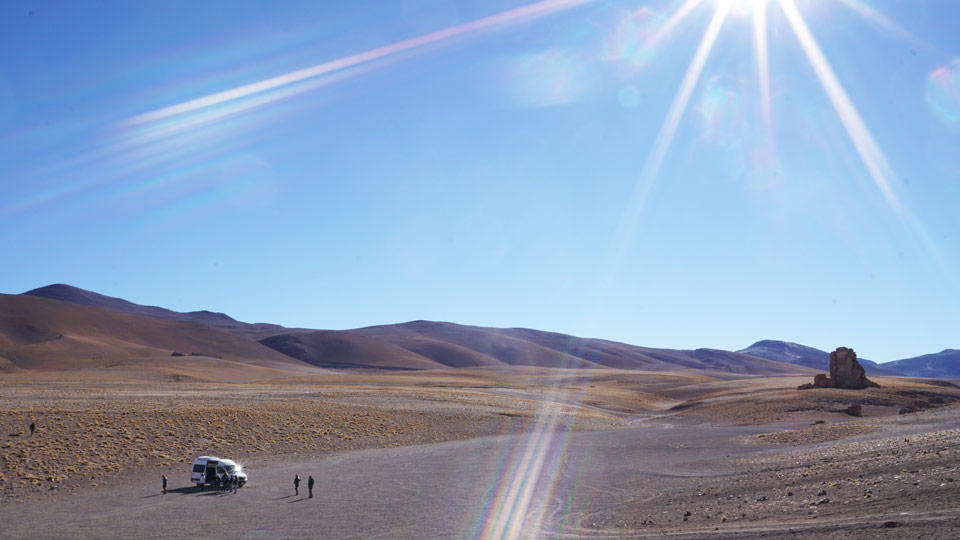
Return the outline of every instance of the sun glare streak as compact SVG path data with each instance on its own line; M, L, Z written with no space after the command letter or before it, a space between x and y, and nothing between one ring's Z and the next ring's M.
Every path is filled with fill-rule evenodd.
M562 390L545 400L540 400L534 423L535 427L528 435L518 439L509 451L509 455L496 470L496 486L481 522L476 528L472 537L480 539L520 539L538 536L546 519L562 511L562 504L556 504L558 500L555 494L558 481L565 475L564 466L568 451L572 418L566 416L572 412L577 415L577 408L581 402L583 390ZM573 409L569 409L565 404L573 404Z
M928 49L936 49L933 45L907 31L875 9L865 4L860 0L839 0L845 5L857 13L864 18L870 21L894 35L922 46Z
M135 126L149 123L223 104L235 100L276 89L401 53L450 40L468 34L490 29L494 27L539 17L588 3L594 0L542 0L542 1L395 43L259 81L159 109L133 117L125 123Z
M829 99L876 186L892 209L900 216L903 212L902 205L893 187L894 172L841 84L792 0L780 0L780 4L789 22Z
M690 64L664 121L655 138L654 143L625 209L618 232L620 238L617 259L621 257L634 233L644 204L655 182L667 152L702 72L707 59L730 9L730 1L720 1L717 6L707 29Z
M926 230L922 223L905 208L894 190L895 173L858 113L829 64L795 4L792 0L778 0L790 24L828 97L873 181L879 191L896 216L910 228L920 242L937 263L944 274L956 280L956 270L950 259L935 240Z
M703 0L686 0L650 38L646 46L648 48L652 48L662 40L700 4Z

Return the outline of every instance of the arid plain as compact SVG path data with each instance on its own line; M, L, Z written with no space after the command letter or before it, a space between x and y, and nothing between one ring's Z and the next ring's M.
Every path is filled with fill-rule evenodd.
M879 388L798 390L817 370L730 351L654 349L524 329L492 329L422 321L350 331L317 331L244 323L210 312L175 313L63 286L44 289L51 298L0 294L0 538L69 538L497 538L952 538L960 535L960 388L952 380L889 376L867 365ZM211 454L240 461L250 480L236 495L196 489L189 477L193 458ZM295 474L305 479L297 495L292 484ZM161 494L161 475L169 477L169 493ZM312 499L307 495L306 480L317 480Z
M753 537L947 538L960 534L960 430L959 389L943 381L879 378L883 388L856 393L833 389L793 391L803 376L723 379L702 374L568 370L516 367L398 373L333 374L262 383L144 381L144 371L121 369L95 374L12 374L0 379L3 537L105 538L202 536L230 538L297 537L352 538L506 538ZM231 457L243 463L251 481L234 496L196 491L189 480L190 461L201 453ZM313 500L293 496L293 474L318 479ZM864 417L856 418L840 412L853 402L862 403ZM935 406L914 413L896 414L921 402ZM169 476L171 493L160 495L160 477Z

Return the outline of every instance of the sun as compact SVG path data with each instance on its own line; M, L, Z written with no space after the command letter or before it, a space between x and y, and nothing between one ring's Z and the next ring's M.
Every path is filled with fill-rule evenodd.
M717 0L718 3L724 3L728 5L732 14L742 16L747 16L751 15L757 11L765 9L767 4L772 0Z

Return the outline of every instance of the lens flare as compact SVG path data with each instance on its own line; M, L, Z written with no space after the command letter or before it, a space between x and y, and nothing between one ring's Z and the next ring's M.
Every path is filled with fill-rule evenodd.
M725 76L713 75L705 81L696 109L701 125L701 138L709 142L718 143L735 143L739 141L743 132L742 117L742 103L739 93L729 85L724 83Z
M652 39L657 33L658 28L662 26L665 21L661 15L649 9L644 7L620 19L615 28L606 39L605 47L604 60L626 62L633 67L645 67L654 57L654 51Z
M523 107L549 107L569 104L588 96L592 91L597 77L590 62L582 55L572 50L553 49L546 51L522 56L507 61L504 69L503 86L513 104Z
M948 126L955 126L960 125L960 58L953 60L950 64L935 69L929 76L926 88L926 102L938 119Z

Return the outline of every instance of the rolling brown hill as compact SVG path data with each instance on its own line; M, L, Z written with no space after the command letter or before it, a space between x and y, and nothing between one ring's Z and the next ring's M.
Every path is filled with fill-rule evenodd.
M58 300L61 305L81 305L154 320L196 325L193 332L206 327L211 334L182 344L188 334L183 334L174 342L168 336L158 341L170 328L155 331L148 341L143 334L131 339L100 335L88 328L84 332L48 332L44 335L26 335L20 327L15 346L5 346L0 328L0 370L12 371L30 364L36 366L53 366L66 361L68 348L91 364L97 358L143 357L170 354L170 350L207 353L209 349L219 349L205 341L213 336L224 342L226 332L239 336L235 346L269 348L275 359L299 360L312 366L335 368L422 369L473 367L529 366L559 368L608 368L653 371L685 371L698 370L746 375L780 375L813 373L810 369L746 354L711 349L677 350L641 347L605 340L580 338L562 334L522 328L499 329L426 321L370 327L346 331L290 329L266 323L249 324L238 321L224 314L205 311L182 313L155 306L145 306L66 285L52 285L28 291L19 297ZM237 357L254 359L260 352L244 349ZM31 327L48 330L56 325L27 323ZM0 305L11 325L16 318ZM114 325L111 332L123 327Z
M214 370L218 360L231 367L250 366L291 374L318 372L315 368L253 341L204 324L127 314L100 308L30 296L0 294L0 356L13 366L8 370L72 370L132 363L138 360L168 367L176 363L189 364L201 356ZM187 356L171 357L175 351Z

